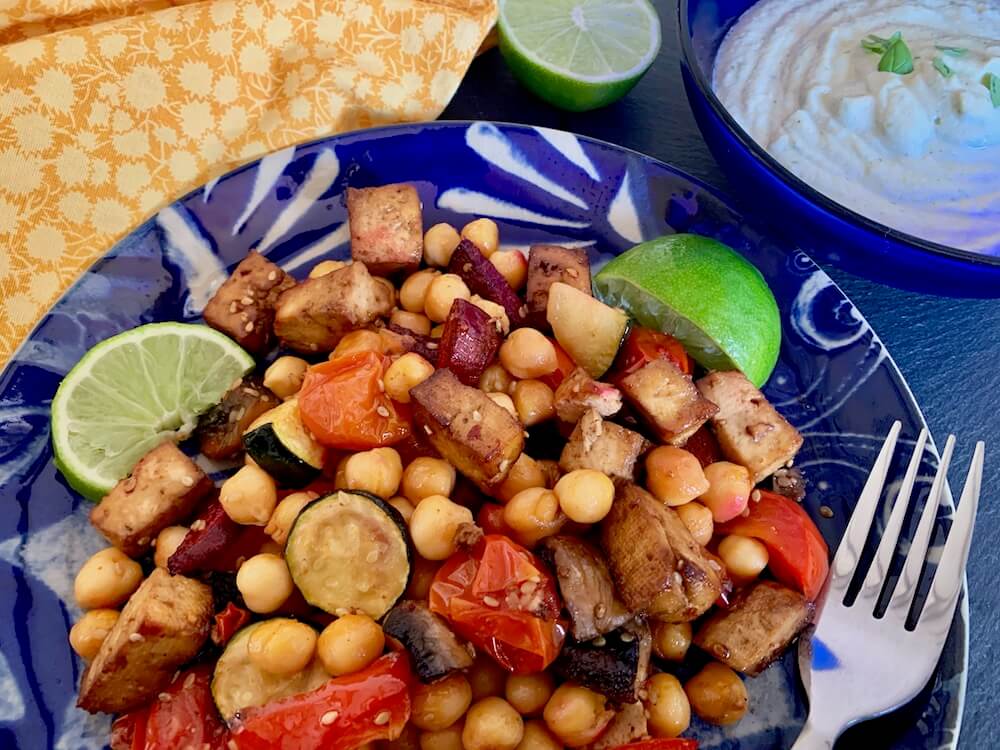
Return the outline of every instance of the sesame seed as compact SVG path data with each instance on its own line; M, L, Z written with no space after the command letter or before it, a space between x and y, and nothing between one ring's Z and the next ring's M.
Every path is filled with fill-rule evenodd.
M621 635L620 638L621 641L627 643L631 642L635 640L635 636L633 634L626 632Z
M231 314L235 314L238 310L238 306L236 301L235 300L230 303L229 309L229 313Z
M277 278L277 271L273 270L272 271L271 270L266 278L270 281L275 281Z
M253 298L255 294L255 289L252 287L247 287L245 291L245 295L250 297Z
M192 531L200 531L206 529L206 522L202 519L198 519L192 523L190 527Z
M336 711L328 711L321 716L320 723L324 726L329 726L333 724L337 719L340 714Z
M500 462L498 469L499 468L500 473L506 471L510 465L510 460L505 459Z
M385 418L388 418L390 414L389 410L385 406L381 405L376 408L376 413Z
M606 645L606 639L602 636L600 636L592 641L593 645L598 647L602 647Z
M752 492L750 496L751 501L755 502L759 502L761 498L761 494L760 491L755 489Z
M429 350L433 351L438 349L440 345L436 342L428 342L426 346L427 346L428 350Z
M477 422L481 421L482 417L481 413L477 410L473 410L472 417L473 421Z
M240 314L240 318L241 322L245 322L249 320L249 316L248 313L244 312Z
M248 296L244 296L240 301L243 305L248 306L253 304L254 302L253 298Z
M253 331L254 329L254 323L252 322L247 322L244 327L245 332L249 333Z
M433 432L429 425L424 425L424 430L428 436L433 434Z
M138 540L138 545L140 546L144 546L148 545L151 541L150 537L146 536L144 536Z
M495 598L488 595L483 597L483 603L491 607L495 607L499 606L499 601Z
M379 553L377 549L372 549L366 556L366 562L370 564L375 563L379 557Z
M375 718L374 723L379 726L387 724L390 720L391 716L388 711L381 711Z
M129 641L135 643L141 642L144 640L144 636L138 632L134 632L129 635Z
M822 517L828 519L833 517L834 515L833 509L826 505L822 505L819 509L819 512Z
M378 387L380 392L385 392L385 385L383 380L381 379L380 378L377 382Z
M189 488L194 486L195 482L194 478L188 475L186 475L181 478L181 482L184 486Z
M158 699L162 702L166 702L170 700L171 698L170 694L165 692L162 692L158 694Z

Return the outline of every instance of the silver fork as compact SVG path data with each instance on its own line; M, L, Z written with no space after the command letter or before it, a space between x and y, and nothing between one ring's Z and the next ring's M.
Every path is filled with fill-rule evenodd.
M920 433L875 556L857 596L850 606L844 604L846 593L858 567L885 482L901 426L897 421L892 427L869 476L832 563L817 623L811 635L799 641L799 670L811 705L807 721L792 750L818 750L832 748L839 734L858 721L882 715L912 700L927 684L939 660L960 598L979 497L984 457L984 443L977 444L957 510L923 609L912 631L905 626L917 588L942 494L947 486L947 473L956 438L950 435L898 581L883 594L891 597L883 615L876 613L927 441L926 429Z

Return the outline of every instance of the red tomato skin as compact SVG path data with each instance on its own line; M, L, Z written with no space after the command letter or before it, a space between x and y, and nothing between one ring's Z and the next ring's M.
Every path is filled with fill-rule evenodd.
M217 646L223 646L229 642L233 635L251 619L250 612L230 601L223 610L215 615L214 621L211 630L211 639Z
M547 337L553 345L555 349L557 360L557 367L553 372L537 378L554 390L559 386L566 377L576 369L576 365L574 361L570 356L553 337Z
M408 406L393 402L379 386L391 360L387 357L374 351L362 351L347 355L310 367L306 374L298 399L300 413L303 423L321 444L331 448L356 451L391 445L405 438L410 432L410 414Z
M541 671L554 661L565 638L565 627L558 619L561 607L552 578L538 559L529 551L502 535L492 534L484 537L471 551L461 550L446 561L438 571L432 584L429 599L431 610L447 618L459 634L486 651L506 670L520 675Z
M711 464L723 459L720 447L714 435L706 426L702 426L688 439L683 448L694 455L704 468Z
M693 363L680 342L670 335L640 326L633 326L616 358L613 368L612 382L616 382L639 369L653 360L663 358L671 361L684 372L690 376L693 372Z
M779 581L800 591L810 600L815 600L822 589L829 571L829 552L826 542L814 522L800 505L781 495L760 489L760 500L748 503L748 516L736 518L717 527L716 532L724 534L738 534L759 539L768 548L769 556L768 568Z
M496 534L508 536L513 532L504 520L504 506L491 502L487 502L482 505L477 515L477 524L487 535Z
M395 652L381 657L368 667L354 674L333 678L315 690L281 699L245 711L242 719L233 729L231 735L236 750L349 750L377 740L394 740L400 736L410 716L409 692L415 681L406 654Z
M611 750L698 750L698 743L696 739L680 738L663 738L661 739L653 739L638 741L615 747Z

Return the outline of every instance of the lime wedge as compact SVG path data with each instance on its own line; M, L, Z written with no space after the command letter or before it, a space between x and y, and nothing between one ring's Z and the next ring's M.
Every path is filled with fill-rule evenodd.
M197 416L219 401L236 380L254 368L254 359L228 337L206 326L176 323L155 323L127 331L95 345L63 379L52 402L52 439L57 467L75 490L92 500L99 500L122 478L128 474L144 454L163 441L184 439L195 429Z
M774 296L758 270L734 250L715 240L693 234L679 234L659 238L639 245L611 260L594 278L594 287L599 297L608 304L622 307L642 325L674 335L701 365L712 370L741 370L758 388L767 380L777 361L781 340L780 314Z
M655 59L661 45L661 32L658 16L648 0L500 0L498 27L501 51L509 67L522 84L553 105L572 111L583 111L607 105L625 95L639 80Z

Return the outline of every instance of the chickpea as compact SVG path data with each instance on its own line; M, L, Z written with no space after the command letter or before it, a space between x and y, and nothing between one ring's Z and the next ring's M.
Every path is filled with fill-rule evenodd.
M384 353L384 341L377 331L362 329L349 332L341 338L336 347L329 357L330 360L360 352L370 352Z
M432 282L441 275L439 271L432 269L425 269L408 276L401 286L399 297L400 304L406 312L423 314L427 292Z
M767 547L756 539L735 534L731 534L722 539L718 546L718 554L730 574L739 585L748 582L759 576L769 562L769 555Z
M647 697L644 701L648 717L648 726L653 737L668 738L677 737L689 727L691 708L686 694L678 679L671 674L659 673L652 676L646 683Z
M564 683L557 688L546 705L543 714L544 721L549 730L567 747L578 747L593 741L603 730L613 717L614 713L606 707L606 699L601 695L587 688L570 683Z
M260 669L270 674L281 676L291 676L305 669L313 659L317 644L317 635L314 629L307 624L286 618L278 618L262 622L251 632L247 643L248 655L251 662Z
M270 554L283 557L284 546L275 542L273 539L268 538L263 541L256 554Z
M487 218L479 218L466 224L461 231L461 238L471 241L485 257L489 258L497 251L499 244L499 229L495 222Z
M80 657L89 662L94 658L108 634L117 622L120 613L116 610L103 608L87 611L78 622L74 624L69 633L69 641L72 648Z
M395 401L402 403L410 403L410 390L431 376L435 370L435 366L415 352L409 352L400 357L388 367L384 374L383 379L386 394Z
M142 582L143 574L141 566L115 547L108 547L97 552L86 561L77 574L74 584L74 593L77 602L82 609L99 609L114 608L126 601Z
M487 697L470 706L466 716L462 736L464 750L514 750L521 741L524 729L522 718L510 704L498 697Z
M708 664L685 684L684 688L694 713L707 722L719 725L731 724L740 720L746 712L748 705L748 694L744 684L737 673L725 665L713 661Z
M527 675L518 675L512 674L507 677L505 689L505 698L522 716L540 716L554 690L555 685L551 674L543 672Z
M700 495L700 502L711 510L715 522L722 523L740 515L747 506L753 485L749 470L742 466L730 462L720 461L705 467L704 473L709 485L708 490Z
M463 750L462 741L462 734L464 727L464 722L459 721L442 730L430 732L422 732L419 737L419 746L420 750Z
M675 509L684 524L688 529L697 543L703 546L708 544L714 534L714 523L711 511L699 502L692 501Z
M539 380L527 379L515 383L513 394L513 402L520 420L525 426L531 426L555 417L554 392L548 385Z
M273 541L280 545L284 545L294 522L303 508L318 497L317 493L309 491L302 491L289 494L279 502L265 528L265 532L270 536Z
M684 660L692 641L692 627L690 622L669 623L658 621L652 621L652 645L655 654L665 660L680 662Z
M486 395L495 403L508 411L515 419L519 419L517 410L511 397L505 393L497 392L491 392Z
M477 655L468 675L473 694L473 700L478 701L491 696L500 696L504 695L507 674L492 658L483 652L477 653Z
M388 504L397 510L403 518L408 525L415 507L406 497L400 496L396 496L388 500Z
M551 373L557 369L558 362L554 346L543 334L532 328L520 328L511 333L501 346L499 354L500 363L514 376L521 379L538 378Z
M413 312L397 309L390 315L390 323L401 327L423 336L429 335L431 328L431 321L423 314L419 312Z
M441 566L439 561L433 561L425 559L418 554L413 558L411 578L406 591L406 598L416 600L423 600L428 598L430 588L437 571Z
M353 454L348 458L344 468L344 476L347 489L365 491L383 498L389 498L396 494L402 477L402 463L398 452L389 446Z
M407 721L400 735L394 740L377 741L371 744L375 750L420 750L420 736L422 733L411 723ZM443 746L440 750L447 750ZM460 746L457 750L461 750Z
M445 267L449 264L451 257L461 240L459 233L448 223L439 223L429 228L424 235L424 259L427 265Z
M384 634L380 625L367 615L357 614L347 614L330 623L320 634L317 645L317 655L326 671L333 676L339 676L360 671L369 665L382 654L385 644Z
M525 284L527 277L528 264L523 254L517 250L509 250L507 251L498 251L489 256L490 261L515 291L519 291Z
M497 326L498 332L505 336L510 332L510 320L504 307L494 302L483 298L478 295L472 295L470 302L488 314Z
M419 728L428 731L438 731L449 727L460 719L472 703L472 689L466 677L460 673L453 673L443 679L429 685L418 685L411 695L412 705L410 721Z
M488 366L480 378L479 389L485 392L495 392L508 393L515 384L514 378L499 363L495 363Z
M316 264L310 271L308 275L309 279L321 277L347 266L350 262L339 260L325 260Z
M516 750L563 750L563 744L555 738L542 720L537 719L533 719L525 723L523 737Z
M223 483L219 495L219 500L230 519L239 524L265 526L270 518L277 504L277 492L275 481L267 472L255 465L245 465Z
M418 504L424 499L433 495L440 495L448 497L452 494L456 481L456 470L447 460L430 457L417 457L405 469L402 480L402 494L414 504Z
M431 321L438 323L444 322L447 318L453 303L457 299L462 299L468 301L471 297L471 293L463 280L456 274L443 274L434 279L427 290L424 312Z
M453 502L446 497L439 495L433 495L423 499L416 507L410 521L409 528L413 544L420 555L429 560L443 560L451 556L457 550L456 535L461 525L473 523L473 516L470 510Z
M177 550L187 533L189 528L182 526L169 526L160 531L154 543L154 564L159 568L167 569L169 557Z
M661 446L656 448L646 456L645 463L647 474L647 484L649 491L661 501L670 506L680 506L705 493L710 487L698 459L688 451L672 446Z
M236 584L248 608L255 613L266 614L276 611L293 593L294 585L285 561L278 555L263 553L251 557L242 564L237 572Z
M614 499L615 489L612 480L601 472L591 469L579 469L568 473L558 480L554 490L562 510L571 520L580 523L596 523L602 520L610 510Z
M282 356L275 360L267 369L264 376L264 386L280 398L287 399L297 394L301 387L309 364L304 359L293 356Z
M530 547L547 537L558 533L567 520L565 514L561 511L558 497L553 491L543 488L529 488L512 497L504 507L504 521L512 530L521 544Z
M523 452L511 467L506 478L499 486L496 492L497 498L505 502L509 501L521 491L532 488L546 488L546 476L538 462Z

